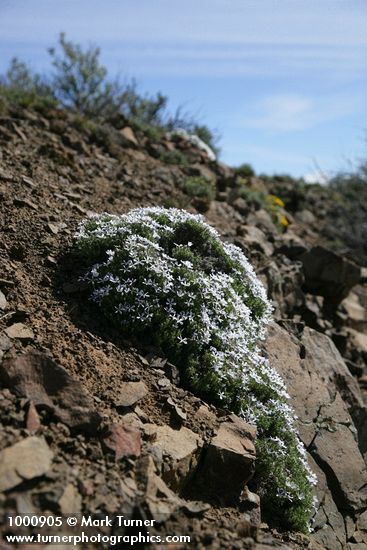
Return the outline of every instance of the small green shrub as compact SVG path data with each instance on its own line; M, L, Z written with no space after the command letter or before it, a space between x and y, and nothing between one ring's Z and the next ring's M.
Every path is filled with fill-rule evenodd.
M285 231L289 224L285 210L285 205L282 199L276 195L267 193L262 190L255 187L250 187L244 180L240 180L237 190L237 195L245 200L250 205L257 209L262 208L266 210L270 215L275 225L279 232Z
M160 126L147 123L137 119L130 119L129 122L130 125L134 131L143 133L150 141L155 143L160 142L163 138L165 134L165 130Z
M238 185L237 192L238 196L242 198L251 205L257 208L261 208L266 206L266 193L260 190L250 187L245 183Z
M187 177L184 181L182 187L185 193L191 197L196 197L211 200L215 199L215 189L214 184L203 177L197 176Z
M38 109L48 108L56 106L57 102L50 85L45 78L36 73L34 74L25 63L20 61L15 56L11 61L5 76L0 81L0 93L4 105L9 104L19 106L25 108L32 107Z
M71 119L71 123L73 127L82 133L85 133L91 137L95 136L97 132L98 124L94 121L88 117L83 115L77 114Z
M315 479L307 464L305 450L297 435L294 413L287 402L288 396L283 381L261 354L257 345L271 316L271 308L264 289L244 255L236 246L221 241L216 231L201 218L181 210L157 208L135 209L126 215L114 216L105 214L86 220L80 225L75 244L80 261L88 267L85 278L91 289L91 299L99 306L106 317L127 335L155 344L180 368L184 384L210 402L234 412L258 427L257 460L257 481L264 509L284 527L306 531L312 508L312 484Z
M7 105L6 101L4 97L2 97L1 90L1 86L0 89L0 115L1 115L5 114L7 109Z
M249 178L255 176L255 172L251 165L247 163L245 163L235 168L235 170L236 174L241 177L245 178Z
M38 102L43 109L46 101L72 110L79 114L93 119L98 118L111 123L122 115L129 120L129 124L137 129L139 128L153 141L160 141L165 133L176 128L184 128L191 133L197 134L208 146L217 151L218 135L204 124L200 124L193 116L179 108L172 114L168 108L168 97L159 92L153 95L141 93L134 79L124 83L117 79L111 80L108 76L107 69L100 61L100 49L94 46L84 49L81 45L66 39L65 33L60 33L57 45L48 49L54 73L46 78L32 71L25 63L14 57L5 76L0 78L0 95L9 97L11 102L22 107L29 107Z
M177 165L186 166L188 165L188 161L186 156L180 151L176 149L177 150L163 152L160 156L160 160L166 164L173 165Z
M111 82L106 79L107 69L99 62L100 50L96 47L91 47L84 51L80 45L67 40L65 34L61 33L59 37L59 42L57 47L48 48L54 70L52 85L56 96L61 104L87 116L111 116L119 111L120 101L120 90Z

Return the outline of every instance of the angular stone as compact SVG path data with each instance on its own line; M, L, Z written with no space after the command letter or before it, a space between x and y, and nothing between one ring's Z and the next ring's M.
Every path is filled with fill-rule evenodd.
M269 232L273 234L276 232L276 228L271 216L266 209L261 208L255 212L253 212L248 216L246 221L248 225L254 225L258 227L266 232Z
M365 531L367 531L367 509L366 511L362 513L359 517L357 521L357 525L358 529Z
M52 460L54 455L43 438L32 436L21 441L10 447L5 448L0 454L0 491L5 491L17 486L24 481L39 477L43 475L50 469Z
M289 258L293 260L300 256L302 254L306 253L308 249L306 243L299 237L295 234L290 231L279 237L276 241L277 244L276 249L276 254L283 254Z
M251 492L248 488L249 487L245 487L241 494L241 500L244 502L248 503L251 508L259 508L260 506L260 497L256 494Z
M266 236L262 230L254 226L248 225L243 225L241 228L241 234L244 234L244 240L246 245L251 248L258 249L269 257L273 254L274 250L273 246Z
M366 466L361 454L357 452L354 448L356 444L353 434L348 427L338 423L334 431L327 430L327 437L324 430L320 430L312 445L311 452L318 464L327 465L329 484L333 487L334 499L339 509L350 508L357 510L363 509L366 504L367 496L367 477ZM363 482L366 488L363 491Z
M198 176L203 178L209 182L215 182L216 178L216 176L213 171L206 166L202 164L194 164L188 167L188 172L190 176Z
M47 226L49 230L52 234L57 235L60 231L66 227L66 224L62 222L57 222L59 223L48 223Z
M297 221L299 221L304 224L309 225L311 225L316 222L316 220L315 216L310 210L304 209L299 211L298 211L295 216Z
M107 434L103 439L104 447L108 450L113 452L117 460L123 457L140 456L141 450L141 437L140 430L132 426L114 423L109 425Z
M120 480L120 485L123 496L124 501L128 501L133 502L135 501L138 494L139 493L138 488L134 479L130 477L124 477L126 478Z
M74 485L70 483L66 487L61 497L58 502L60 510L63 515L72 514L80 514L81 512L82 500L81 496L78 491Z
M201 516L204 512L209 510L211 507L211 505L207 503L200 501L186 501L183 505L182 507L189 515L194 516Z
M115 402L115 406L120 407L129 407L133 405L145 397L148 393L148 389L144 382L140 381L138 382L128 382L122 383L119 389L121 393L119 397Z
M205 405L200 405L199 409L197 410L195 415L199 420L205 424L216 424L218 420L214 412L213 412Z
M0 169L0 180L9 181L13 181L14 179L13 175L1 168Z
M298 418L301 437L327 478L326 494L334 501L341 514L345 509L362 510L366 502L367 472L356 437L356 430L349 412L357 414L362 418L365 411L358 385L349 372L333 342L326 336L306 327L303 331L300 342L276 325L270 325L266 345L267 354L271 363L287 383L287 387ZM363 443L362 436L359 442Z
M12 344L11 345L11 340L3 333L1 333L0 336L0 351L4 352L10 349Z
M323 550L344 550L345 546L342 545L335 534L330 526L326 524L325 528L318 530L312 537L313 541L319 544L319 548Z
M135 135L133 131L130 127L125 127L120 130L120 133L123 139L126 146L135 147L139 145Z
M37 186L37 185L32 179L28 177L23 175L21 178L22 182L32 188L38 187Z
M181 506L182 502L175 494L157 474L153 459L148 455L141 459L137 466L136 474L140 490L142 490L144 496L144 500L149 512L150 516L159 523L164 521Z
M13 339L28 340L33 340L34 338L34 334L32 330L22 323L16 323L5 329L5 332L9 338Z
M36 514L37 512L32 501L31 494L30 492L18 492L15 496L17 512L21 514ZM1 547L0 545L1 550L3 550Z
M165 377L163 377L158 380L157 385L162 389L167 390L170 388L171 384L169 379Z
M356 530L353 534L352 539L353 543L367 543L367 535L366 533L362 531Z
M135 409L135 412L130 412L126 414L124 414L123 419L123 421L124 425L128 425L139 429L143 427L143 423L136 411Z
M180 381L180 373L178 368L174 365L168 362L167 362L164 367L164 371L166 376L170 381L176 385L179 385Z
M179 423L177 424L182 424L187 418L187 414L173 401L171 397L169 397L166 402L171 411L171 423L173 422L174 424Z
M246 484L254 473L256 453L254 443L256 435L256 429L234 415L230 415L229 420L221 423L217 434L211 441L207 448L196 476L195 481L206 494L220 500L221 504L232 505L237 504Z
M167 468L163 473L163 479L167 482L169 486L175 489L181 488L185 484L196 468L202 442L200 437L186 427L182 427L178 430L175 430L166 425L162 426L149 425L145 425L143 429L148 429L150 433L150 437L153 441L152 445L153 451L158 448L162 450L164 455L168 458L169 462Z
M341 548L347 540L345 523L343 515L339 511L333 499L329 489L327 477L321 468L317 464L312 457L308 458L312 471L317 475L317 484L315 488L319 507L313 525L314 531L310 536L313 541L322 544L324 548Z
M0 310L5 310L7 306L7 301L5 297L5 296L1 290L0 292Z
M306 355L304 361L308 371L317 374L318 378L324 383L325 387L330 394L330 400L322 402L326 403L335 399L336 392L339 392L350 415L357 429L360 448L363 455L367 450L367 410L357 381L351 374L349 370L331 339L323 334L306 327L303 332L301 342L304 346Z
M39 209L37 204L26 198L24 199L20 197L15 197L13 201L14 205L17 206L23 207L27 206L32 209L36 211Z
M250 518L252 524L259 526L261 522L261 518L260 497L256 493L252 493L246 485L240 496L241 503L245 508L246 512Z
M272 538L273 537L266 538L269 543L256 543L253 547L252 545L252 550L271 550L273 547L277 550L291 550L293 549L289 546L281 543L277 540ZM252 529L252 534L253 532L253 527ZM333 549L329 549L327 550L331 550ZM320 549L321 550L321 546Z
M361 352L366 355L366 359L367 357L367 334L352 329L348 329L348 332L350 336L353 346L354 346Z
M79 381L75 379L62 367L58 365L49 357L38 352L33 351L16 357L4 360L0 368L0 381L18 395L26 397L32 401L36 407L45 408L52 411L56 417L70 427L92 431L96 429L101 421L100 415L95 411L92 398L88 395Z
M336 307L348 294L351 288L359 283L360 279L360 269L357 265L345 258L321 246L315 246L310 250L301 255L298 259L303 263L305 278L305 286L307 291L314 294L324 296L330 303Z
M80 480L78 484L79 492L80 490L81 495L86 496L92 496L94 493L94 485L92 480L90 479L86 479L88 480Z
M240 214L245 215L249 212L250 208L249 204L248 204L244 198L240 197L238 197L233 201L232 205Z
M31 400L26 416L26 427L29 432L33 433L37 432L40 428L41 427L41 423L39 415L35 406L33 402Z
M224 191L228 185L232 184L235 178L235 174L234 170L224 163L218 162L212 167L214 168L219 178L218 186L221 191Z
M346 311L348 315L348 321L352 323L352 326L355 325L357 326L367 320L367 313L365 309L360 302L359 297L356 293L350 292L346 298L342 301L342 305Z

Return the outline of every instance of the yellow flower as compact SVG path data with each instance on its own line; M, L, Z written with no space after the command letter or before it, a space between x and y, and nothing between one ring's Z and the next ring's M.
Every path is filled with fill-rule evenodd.
M289 224L289 222L287 218L285 217L287 216L281 215L279 219L280 224L284 227L287 227Z
M269 194L268 197L269 201L270 201L275 205L280 206L278 207L284 208L285 206L284 202L280 198L275 195Z

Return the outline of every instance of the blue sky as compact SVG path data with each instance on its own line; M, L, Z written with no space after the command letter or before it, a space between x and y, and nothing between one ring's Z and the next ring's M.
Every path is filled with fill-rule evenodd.
M311 178L319 168L326 174L347 166L348 160L355 161L365 156L367 119L367 0L184 0L26 0L0 0L0 72L4 72L11 57L15 55L29 62L35 70L46 71L49 63L46 47L55 44L59 32L63 30L70 39L86 45L95 44L101 46L103 63L108 67L111 76L136 77L143 91L154 92L160 90L169 96L172 110L181 104L221 133L222 160L234 165L249 161L258 172L284 173Z

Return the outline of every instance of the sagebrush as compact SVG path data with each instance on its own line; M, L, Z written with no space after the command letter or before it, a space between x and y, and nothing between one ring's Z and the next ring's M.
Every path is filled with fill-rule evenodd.
M5 75L0 77L0 105L3 98L11 103L25 107L34 106L58 106L66 108L91 119L101 119L113 124L123 116L127 118L130 125L146 134L158 138L166 133L180 127L191 133L197 135L214 151L218 153L218 135L194 116L180 107L173 113L168 108L168 97L160 92L153 94L141 93L135 80L122 81L118 78L111 79L106 68L100 61L100 49L96 46L83 47L79 44L67 39L65 33L60 33L57 45L48 49L51 60L52 70L46 75L37 74L26 63L14 57Z

